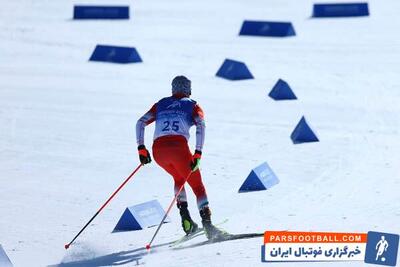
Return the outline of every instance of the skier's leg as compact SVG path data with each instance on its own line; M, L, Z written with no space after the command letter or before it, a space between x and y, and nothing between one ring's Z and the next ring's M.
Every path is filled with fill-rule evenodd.
M179 173L172 164L168 166L168 173L170 173L174 180L174 193L177 194L184 183L184 178L181 177ZM177 203L183 202L187 202L187 197L185 188L184 186L177 197Z
M208 205L208 200L206 192L204 185L202 181L200 170L196 170L193 174L190 165L192 159L192 155L190 151L186 141L184 140L177 145L176 145L174 149L179 149L179 151L174 151L175 153L173 163L172 163L174 167L179 174L178 177L187 177L191 173L191 174L187 181L196 196L198 206L199 210L203 207Z
M195 194L197 198L197 202L200 213L202 220L202 224L206 234L207 238L210 239L215 240L224 238L226 232L222 231L213 225L211 219L211 211L208 200L205 188L201 178L201 174L200 170L196 170L191 176L188 181L188 182Z
M174 190L175 194L177 194L182 185L185 183L185 179L188 174L184 176L175 168L176 162L180 162L180 155L182 153L177 145L176 147L176 142L171 145L167 142L155 142L153 145L153 156L156 162L166 171L173 177L174 181ZM184 186L177 197L177 206L180 212L181 217L182 221L182 226L185 233L189 234L197 231L198 227L196 223L191 219L188 207L187 199L186 194Z
M187 235L196 232L198 228L198 226L192 219L189 212L185 189L183 188L179 195L178 194L177 202L177 206L180 212L181 217L182 227L184 231ZM184 184L185 182L185 179L187 176L184 178L180 175L176 169L172 167L176 174L172 177L174 177L175 185L175 195L179 190Z
M204 206L200 211L200 215L202 219L202 224L205 231L205 233L208 239L213 240L223 239L226 235L227 233L219 229L212 224L211 219L211 211L209 207L208 206Z
M183 178L181 177L179 172L175 168L173 163L175 162L174 157L176 154L176 152L171 152L170 148L166 142L154 142L153 147L153 157L157 164L161 167L173 177L174 181L174 190L175 194L177 193L184 182ZM186 195L185 188L183 188L177 198L177 202L186 202L187 200Z
M197 202L200 213L202 220L202 224L204 228L206 235L208 239L216 239L223 238L225 233L214 226L211 221L211 213L205 188L201 178L201 174L199 170L193 172L187 181L193 190L197 198ZM186 142L183 147L184 151L180 155L181 158L175 163L176 171L180 172L181 176L186 177L191 171L190 164L192 156Z
M203 182L202 182L200 170L196 170L191 176L188 181L188 182L191 187L197 198L197 203L199 210L200 216L202 220L202 224L206 235L208 239L214 240L223 238L224 232L215 227L212 223L211 216L211 208L210 210L207 194Z
M197 203L199 210L201 210L201 209L209 204L207 194L204 185L202 181L200 170L198 170L194 172L188 180L188 182L194 193L196 195Z
M198 226L192 219L189 212L188 207L187 198L184 186L177 198L177 206L180 212L181 218L182 227L184 231L186 234L190 234L196 232L198 228ZM182 185L186 182L185 181L179 174L177 170L176 170L172 165L168 167L169 173L173 176L175 185L174 183L175 194L177 194Z

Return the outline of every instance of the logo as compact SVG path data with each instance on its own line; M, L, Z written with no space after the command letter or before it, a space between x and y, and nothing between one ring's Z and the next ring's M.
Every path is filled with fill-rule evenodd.
M399 242L399 235L386 233L368 231L367 242L365 257L364 261L367 263L382 265L391 266L396 266L397 257Z
M173 103L168 106L167 105L167 109L176 108L176 107L180 108L181 107L181 103L178 101L174 101Z

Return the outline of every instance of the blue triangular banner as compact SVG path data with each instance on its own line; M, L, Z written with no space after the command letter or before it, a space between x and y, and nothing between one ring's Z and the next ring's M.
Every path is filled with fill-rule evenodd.
M276 37L282 37L295 36L296 34L293 26L291 22L287 22L265 21L259 21L245 20L242 25L239 35L252 36Z
M242 185L239 190L239 193L245 192L254 191L266 190L266 188L260 180L255 172L252 170Z
M126 208L120 219L112 232L124 231L139 230L157 225L160 223L165 214L165 212L157 200L153 200ZM165 223L170 222L170 219L167 217L164 222Z
M319 140L313 131L308 124L303 116L295 128L291 135L291 138L294 144L298 144L308 142L319 142Z
M129 19L129 6L104 6L84 5L76 5L78 6L74 6L74 19L79 19L77 20L84 19Z
M264 163L253 169L252 169L250 173L246 179L243 183L239 190L239 193L250 192L255 191L266 190L279 183L279 180L272 170L266 162L264 162Z
M105 45L97 45L91 56L89 60L94 61L114 63L121 63L121 64L142 62L142 60L136 49L133 47L125 47Z
M143 230L141 229L143 229L139 223L135 218L129 209L130 208L126 208L120 219L115 227L113 231L115 232L120 231Z
M327 4L314 4L312 17L317 18L324 18L345 17L350 17L369 16L369 10L368 3L331 3Z
M230 80L237 80L252 79L254 78L245 63L242 62L229 59L225 59L224 63L222 65L216 74L216 76Z
M297 99L296 95L294 93L287 82L281 79L279 79L270 92L269 95L272 99L277 100L293 100Z

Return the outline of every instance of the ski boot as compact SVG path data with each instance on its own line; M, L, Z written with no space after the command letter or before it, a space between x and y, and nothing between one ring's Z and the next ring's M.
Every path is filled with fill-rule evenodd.
M182 221L182 227L187 236L188 235L195 233L198 229L198 225L191 219L189 211L187 202L178 202L177 206L179 208Z
M212 224L211 219L211 211L207 205L200 210L200 215L202 219L202 223L207 239L214 241L223 240L224 238L227 234L226 232L219 229Z

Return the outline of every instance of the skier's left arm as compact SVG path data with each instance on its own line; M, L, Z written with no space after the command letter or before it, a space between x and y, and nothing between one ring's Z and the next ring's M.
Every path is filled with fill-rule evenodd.
M196 126L196 145L195 152L193 156L191 165L192 171L196 171L199 168L202 151L204 143L205 135L205 126L204 113L200 106L197 103L194 108L193 115L193 119Z

